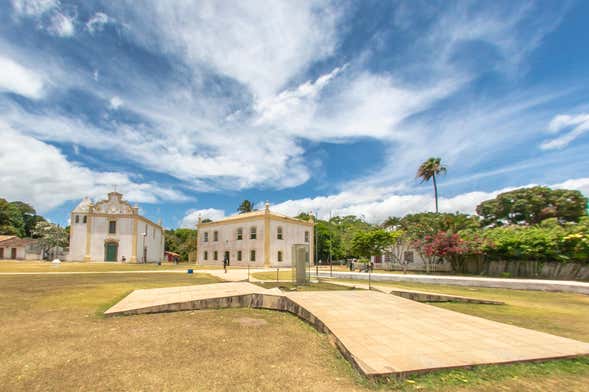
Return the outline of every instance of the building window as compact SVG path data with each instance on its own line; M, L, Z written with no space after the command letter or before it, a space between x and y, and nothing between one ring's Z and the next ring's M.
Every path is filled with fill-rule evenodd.
M277 256L277 260L278 262L282 262L283 260L283 255L282 251L278 251Z
M208 242L208 234L209 234L208 232L204 232L203 235L203 242Z
M87 216L83 216L83 223L86 224L87 222Z
M218 259L218 252L216 251L214 251L213 256L213 260L217 261Z
M282 227L278 227L277 230L277 238L278 240L282 240L283 238L283 231Z
M75 223L79 223L79 215L76 215L75 218Z
M412 251L405 251L404 254L404 261L407 263L413 263L414 261L414 252Z
M242 240L243 238L243 230L242 228L238 228L237 231L237 236L236 234L237 240Z
M237 261L242 261L242 251L240 250L241 251L237 251Z
M213 234L213 241L216 242L218 241L218 231L214 231Z
M115 234L116 232L116 221L109 221L109 234Z
M309 241L309 231L305 231L304 236L304 242L308 243Z
M250 239L254 239L254 241L257 237L257 231L256 227L251 227L250 230Z
M208 253L209 252L205 251L204 250L203 257L205 261L208 260Z
M256 260L256 252L255 250L251 250L250 253L250 260L251 262L255 262Z

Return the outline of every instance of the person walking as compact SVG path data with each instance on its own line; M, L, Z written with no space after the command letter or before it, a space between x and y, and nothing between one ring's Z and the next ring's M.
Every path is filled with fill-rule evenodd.
M225 255L224 258L223 263L224 269L224 273L227 273L227 268L229 264L229 260L227 255Z

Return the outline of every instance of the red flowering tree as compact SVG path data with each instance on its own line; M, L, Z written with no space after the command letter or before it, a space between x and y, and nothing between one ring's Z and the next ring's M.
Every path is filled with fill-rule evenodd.
M433 235L429 235L420 240L414 241L413 245L418 251L426 263L426 272L430 272L430 266L437 260L444 260L450 263L455 272L459 272L463 271L465 260L470 256L479 256L483 254L484 247L489 245L485 240L475 235L462 235L450 232L440 231Z

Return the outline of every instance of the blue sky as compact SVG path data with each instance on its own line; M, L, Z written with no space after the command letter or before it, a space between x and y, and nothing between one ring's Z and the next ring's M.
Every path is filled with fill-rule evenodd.
M54 221L66 225L69 211L85 195L99 200L115 187L152 219L162 218L166 227L192 226L199 215L215 219L232 213L245 197L260 205L268 199L274 209L289 214L313 210L323 217L333 214L357 214L374 223L390 216L434 209L431 184L420 184L414 177L418 164L432 155L442 157L449 173L439 181L441 210L472 213L478 203L510 188L536 184L577 189L589 195L589 100L588 1L454 1L272 1L161 1L74 2L54 0L0 0L0 180L0 197L28 202Z

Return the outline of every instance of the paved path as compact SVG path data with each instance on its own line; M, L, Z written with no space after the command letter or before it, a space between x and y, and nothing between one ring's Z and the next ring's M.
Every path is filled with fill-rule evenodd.
M413 274L372 273L371 280L375 282L382 281L407 282L432 284L465 286L530 290L565 292L581 293L589 295L589 282L531 279L511 279L461 276L427 275ZM332 277L341 279L364 280L368 280L368 274L361 272L339 272L319 271L320 278ZM316 276L315 270L311 268L312 276Z
M0 276L36 275L63 275L86 274L129 274L140 273L145 274L156 273L175 273L186 274L189 267L185 269L173 269L151 270L135 270L113 271L51 271L29 272L0 272ZM194 269L192 273L199 274L197 273L209 274L220 278L226 281L244 281L248 279L248 269L233 269L229 268L226 274L223 269ZM249 270L251 274L262 272L268 272L275 271L275 269L269 269L257 268ZM250 280L255 281L257 280L250 276Z
M366 376L397 375L436 369L570 357L589 354L589 344L548 334L496 322L439 308L383 293L365 290L294 292L283 293L277 289L267 289L245 282L239 282L156 289L136 290L104 313L108 315L137 314L184 310L242 306L289 311L308 321L321 331L332 334L339 349Z

